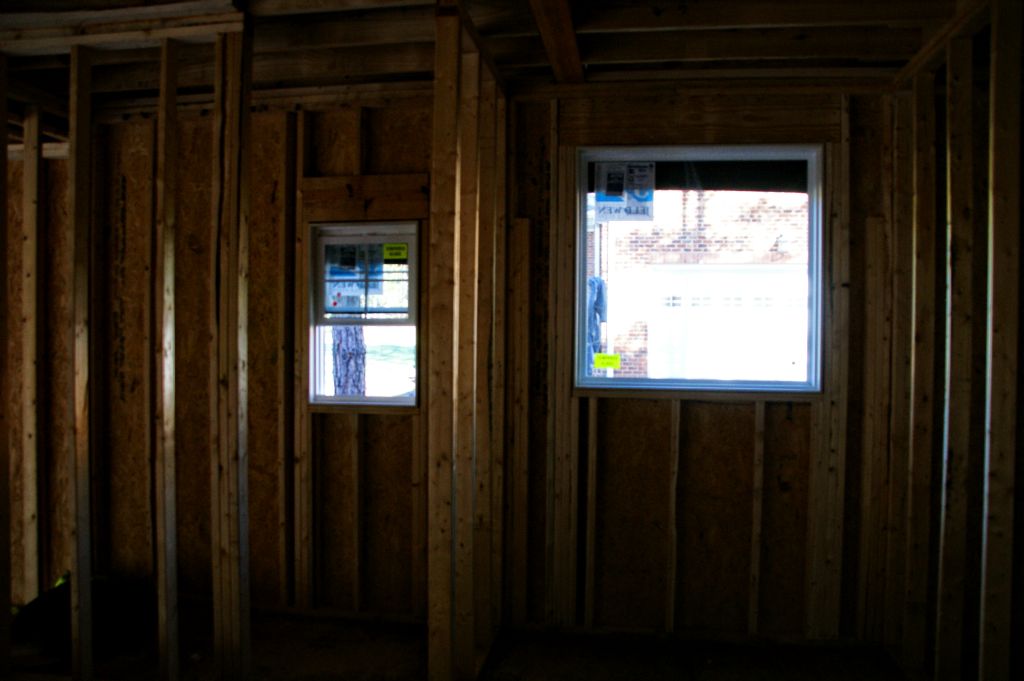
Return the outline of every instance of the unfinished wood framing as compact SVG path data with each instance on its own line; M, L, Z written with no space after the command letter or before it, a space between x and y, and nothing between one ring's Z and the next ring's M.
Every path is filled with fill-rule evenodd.
M585 556L584 610L583 625L588 628L593 627L595 614L595 580L597 489L598 429L597 425L598 413L598 400L592 397L587 399L587 478L585 494L586 502ZM666 613L666 623L671 616L674 625L674 599Z
M909 482L911 377L913 265L913 150L912 97L906 93L895 96L893 157L894 175L892 260L892 348L889 441L889 475L890 479L887 518L886 549L885 627L883 640L889 649L898 649L902 644L904 608L906 588L907 508Z
M970 477L980 453L975 444L983 415L976 397L978 393L974 368L978 349L974 344L974 324L981 321L974 314L975 250L982 247L975 237L978 206L974 199L973 85L972 42L969 36L950 40L947 61L946 189L947 213L946 346L945 354L946 372L939 550L939 574L935 671L937 678L960 678L964 665L973 666L973 661L964 659L964 635L971 627L967 590L969 569Z
M811 462L810 485L808 573L807 636L812 639L832 639L838 634L841 586L848 394L850 321L849 314L850 257L849 253L850 231L850 162L849 101L844 96L842 104L840 141L826 146L826 230L828 235L825 246L828 263L824 311L824 326L828 340L824 354L824 399L815 405L814 426L816 451Z
M543 44L553 68L556 81L560 83L579 83L583 81L583 70L573 25L571 8L568 0L530 0L530 7L538 26Z
M872 205L865 192L854 193L866 214L864 234L864 322L863 337L865 341L863 366L864 398L862 430L861 475L860 556L858 594L858 628L864 640L881 641L883 628L885 569L885 512L888 496L888 446L889 442L892 311L891 289L892 271L891 255L892 229L891 201L893 185L892 148L892 97L882 98L879 117L873 121L881 125L878 143L865 151L879 160L880 168L877 186L880 190L878 202Z
M508 256L508 324L509 334L507 342L508 392L507 439L509 471L509 531L506 535L508 543L508 583L507 610L510 622L520 625L526 623L528 576L528 529L526 521L528 513L529 449L529 407L530 269L530 239L531 223L529 219L517 218L512 221L506 240Z
M216 337L215 437L211 468L214 623L214 644L220 678L248 678L250 664L247 446L248 436L247 345L248 316L248 191L246 175L251 51L248 33L217 35L213 154L213 242L217 248Z
M507 266L505 189L506 185L505 160L507 152L506 143L506 100L494 82L494 148L492 157L493 175L491 179L493 207L489 213L494 224L490 247L495 252L491 287L493 292L492 311L490 384L490 451L492 471L491 480L491 555L490 618L492 638L503 620L504 552L505 537L503 518L506 506L505 492L506 464L506 378L506 296L505 287Z
M544 555L544 620L555 619L558 586L558 574L561 568L560 556L556 551L558 531L555 524L566 516L562 510L565 498L558 493L557 463L559 459L559 430L559 385L558 376L559 344L557 306L559 273L557 269L559 248L557 201L558 189L558 99L552 99L547 105L549 145L546 151L549 175L539 180L548 182L547 228L548 248L547 308L546 325L546 368L544 384L546 388L545 441L545 480L544 498L545 502Z
M455 569L454 672L457 679L475 677L475 626L473 525L478 465L476 437L477 346L479 218L479 137L480 60L477 52L462 53L459 70L458 151L458 175L456 252L458 256L458 273L456 299L456 337L455 449L453 497L454 505Z
M453 506L455 489L455 442L457 435L455 419L457 380L454 352L458 345L458 284L460 280L459 221L458 124L461 51L461 28L458 16L444 14L437 16L431 183L430 236L428 250L428 335L430 339L427 361L428 383L427 406L427 523L427 594L428 600L427 623L428 676L431 681L448 681L453 678L454 610L458 587L453 573L454 547Z
M1021 541L1015 536L1014 507L1021 503L1013 482L1019 477L1020 456L1017 381L1019 366L1020 261L1021 103L1020 66L1021 62L1022 4L1012 0L993 0L988 168L989 198L987 268L987 342L984 485L983 505L980 640L978 679L1011 679L1012 632L1014 591L1023 588L1020 565L1014 565L1013 543Z
M160 677L162 681L175 681L178 677L178 609L175 420L175 271L177 145L176 76L176 43L165 40L162 46L160 107L158 113L157 132L155 249L153 287L154 356L153 361L154 386L153 393L155 501L155 540Z
M7 404L16 406L18 441L11 444L11 467L19 481L19 490L12 513L16 519L20 549L18 565L12 567L12 594L18 603L27 603L39 595L39 520L38 491L39 487L38 408L39 288L39 238L43 216L41 202L44 198L42 181L41 112L37 106L27 105L23 119L22 198L20 244L18 263L12 274L20 282L11 292L17 296L11 307L17 328L16 352L19 370L8 377L9 389Z
M11 521L10 512L10 439L8 433L10 426L10 415L6 408L0 411L0 674L7 674L10 666L11 624L11 559L10 536ZM8 255L7 216L7 153L0 154L0 261L6 262ZM0 120L7 121L7 61L5 56L0 52ZM0 395L7 395L8 361L6 352L0 352ZM0 348L7 348L9 313L5 307L0 313ZM7 277L0 277L0 300L6 300L8 289ZM6 135L2 138L6 147Z
M425 437L427 432L427 421L420 412L412 417L412 430L415 440L412 444L410 475L412 488L411 535L411 554L409 563L412 575L411 594L413 615L421 619L425 618L427 603L427 497L426 486L427 482ZM420 388L421 392L426 392L426 379L421 373ZM425 325L425 315L420 314L421 327Z
M0 259L9 266L0 284L0 382L0 664L9 663L10 609L70 569L72 676L89 681L105 604L93 604L94 572L154 584L161 680L181 676L178 634L192 638L191 605L212 596L212 649L201 675L244 680L265 662L250 643L250 600L264 614L421 624L428 679L462 681L477 677L498 634L513 629L640 633L733 641L848 642L884 647L914 676L1009 679L1021 664L1020 420L1020 96L1022 9L1019 0L876 0L824 10L815 1L704 3L688 8L426 0L252 0L191 0L110 10L0 12L0 104L12 142L0 164ZM820 392L795 393L576 388L580 241L577 148L613 145L640 147L700 145L814 145L822 150L820 259L810 265L820 286ZM420 263L416 326L415 405L333 404L311 398L317 225L417 220ZM687 237L652 240L650 264L682 272L700 259ZM630 357L629 371L654 357L658 329L637 322L606 329L620 350L647 334L652 345ZM800 264L783 235L763 263Z
M72 46L93 46L153 45L157 41L169 39L206 39L217 33L241 32L243 27L243 13L238 11L229 3L220 3L216 7L202 1L169 3L160 7L126 8L101 11L45 12L7 15L0 20L0 49L10 54L37 55L66 54Z
M575 256L575 202L575 151L571 148L557 145L558 108L556 103L551 103L552 147L550 242L551 248L549 283L550 301L548 344L549 431L552 435L549 468L551 475L547 486L552 497L550 518L551 568L548 590L553 621L563 626L574 624L576 616L577 568L579 431L579 400L572 396L573 375L573 340Z
M759 401L754 403L755 415L755 425L752 457L753 465L753 487L750 574L748 620L748 633L752 636L756 636L759 628L762 539L764 504L765 410L765 402ZM671 495L674 503L675 495Z
M71 421L74 425L73 445L70 449L72 478L71 490L73 519L69 525L72 545L71 586L72 673L74 678L88 681L93 677L92 584L92 559L90 493L90 364L92 350L90 346L90 285L92 261L91 186L92 167L91 54L84 48L75 46L71 50L70 113L69 206L71 235L69 240L73 245L72 293L73 305L72 370L74 380Z
M907 505L906 594L902 643L904 663L910 669L923 670L926 664L928 637L929 570L931 551L932 464L940 424L936 420L936 405L940 403L939 373L937 365L940 351L937 335L939 310L936 297L940 290L937 277L942 268L938 258L939 233L936 210L936 178L937 168L935 90L935 79L932 73L922 73L914 78L913 181L913 220L912 321L910 430Z
M496 442L493 433L495 415L493 381L495 334L495 273L500 252L495 249L497 193L495 183L497 160L496 155L496 83L487 70L483 69L480 74L479 96L478 167L478 277L475 361L477 367L475 440L476 444L476 472L473 527L475 640L477 650L488 648L495 628L492 606L494 589L493 574L496 567L493 546L495 517L500 517L500 506L496 507L496 458L500 440Z
M362 495L363 482L361 452L361 420L359 414L346 414L338 416L346 425L343 431L346 435L339 448L348 458L349 473L352 483L352 492L349 502L351 509L351 539L353 550L351 557L351 580L350 585L352 610L357 613L362 610L362 584L363 562L362 558L363 538L362 528L364 521Z
M311 237L303 211L302 187L308 161L308 114L301 112L297 114L296 131L295 185L297 193L295 226L295 293L294 297L295 347L293 367L294 383L294 433L293 437L294 495L294 599L296 607L307 608L312 605L314 586L313 551L313 494L312 425L309 407L310 385L309 367L310 363L309 277L304 275L308 270L312 250Z
M676 596L678 576L678 529L677 506L681 449L681 411L682 407L681 402L673 400L670 407L670 433L669 452L670 466L668 480L668 511L666 525L666 586L665 633L671 633L675 630ZM763 435L763 407L762 405L760 426ZM587 542L592 542L593 538L589 537ZM759 516L759 510L754 512ZM755 449L755 460L757 454Z

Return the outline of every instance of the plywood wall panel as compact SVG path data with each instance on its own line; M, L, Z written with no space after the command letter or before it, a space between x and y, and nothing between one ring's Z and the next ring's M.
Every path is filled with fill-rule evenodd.
M153 572L153 542L150 400L151 273L153 217L154 124L147 120L101 127L98 147L105 150L96 190L96 255L98 264L94 291L99 300L93 327L100 365L94 368L101 403L93 406L96 447L94 462L100 487L94 508L99 525L95 540L100 575L105 568L115 575L148 576Z
M679 630L698 633L740 635L746 632L749 595L751 524L751 501L753 493L754 408L752 404L686 403L681 410L681 441L677 524L679 546L676 624Z
M210 312L212 282L204 274L211 271L214 246L210 242L211 168L211 147L212 131L209 118L179 118L178 139L177 217L176 270L175 276L176 296L176 417L177 501L180 584L182 595L210 593L210 507L210 478L211 388L209 377L211 370L207 319Z
M314 112L309 114L309 140L307 176L336 176L360 174L362 166L361 109L355 105L330 111Z
M663 625L665 617L667 529L669 502L667 481L671 468L671 403L667 401L608 399L600 402L597 413L597 474L595 576L595 624L599 627L655 630Z
M355 610L357 605L352 586L359 568L361 548L355 543L355 525L357 521L357 492L361 483L354 479L352 460L357 453L359 434L359 417L349 414L325 414L315 416L313 440L316 459L314 475L315 483L315 526L317 530L315 547L319 550L316 560L317 582L317 602L323 605L344 610Z
M414 434L411 415L364 415L362 419L363 429L361 463L363 474L362 478L364 563L363 572L363 592L364 608L370 613L407 614L412 611L411 589L412 579L408 557L412 549L412 498L409 485Z
M410 102L400 106L367 108L363 110L363 137L365 144L363 172L367 174L391 174L428 172L430 167L430 145L428 141L431 128L431 110L428 102Z
M283 605L287 575L285 548L285 520L282 499L285 495L285 447L290 443L286 381L291 358L287 353L292 326L288 323L291 295L287 244L291 243L289 216L292 205L288 192L289 116L283 113L261 113L252 116L251 172L249 327L249 507L252 595L255 603Z
M762 636L795 639L802 635L805 618L805 586L811 407L805 403L770 403L766 405L765 428L764 493L763 499L759 632Z
M40 430L41 538L40 543L43 563L41 587L48 587L70 569L72 547L69 541L68 520L71 516L69 450L72 445L71 409L68 403L72 394L71 347L70 336L71 302L69 295L71 276L71 245L66 227L69 217L67 202L68 184L67 160L52 160L44 163L46 191L48 198L44 219L44 233L40 239L42 252L47 254L40 267L43 292L42 321L40 356L49 359L41 364L39 376L40 422L48 425Z

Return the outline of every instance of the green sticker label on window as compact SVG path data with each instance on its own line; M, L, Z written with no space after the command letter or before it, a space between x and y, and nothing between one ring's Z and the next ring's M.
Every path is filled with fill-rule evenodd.
M386 262L406 262L408 259L408 243L385 243L383 246L383 260Z
M593 357L593 368L598 369L612 369L617 370L621 368L621 358L619 354L595 353Z

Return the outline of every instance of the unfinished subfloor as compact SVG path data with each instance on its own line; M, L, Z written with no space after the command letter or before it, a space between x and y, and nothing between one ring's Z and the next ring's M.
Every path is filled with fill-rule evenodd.
M898 681L905 679L885 653L858 646L794 646L710 643L655 636L595 634L588 635L523 632L501 634L480 676L481 681ZM422 625L354 621L324 616L258 614L253 615L253 681L419 681L426 678L426 650ZM181 677L185 681L212 681L216 677L205 639L209 631L185 631ZM155 659L150 655L131 655L97 664L98 678L113 681L148 681L155 677ZM16 678L27 681L67 679L50 669L48 674L24 673Z
M688 641L665 637L625 635L577 635L515 634L500 637L481 678L485 681L618 681L624 680L667 681L895 681L906 679L885 654L860 647L820 647L709 643Z

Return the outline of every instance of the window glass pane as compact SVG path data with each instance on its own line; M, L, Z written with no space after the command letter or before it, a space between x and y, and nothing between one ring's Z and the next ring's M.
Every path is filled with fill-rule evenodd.
M817 388L815 263L815 203L807 189L807 163L786 161L775 177L771 165L719 160L707 165L674 161L647 164L656 178L651 198L625 187L614 163L588 163L580 245L582 265L579 302L578 385L718 389L808 390ZM632 166L639 162L618 162L628 170Z
M324 280L323 313L330 319L391 319L407 317L409 312L409 281L408 244L403 242L343 244L328 243L324 244Z
M313 385L315 398L375 398L403 404L415 404L416 354L416 326L393 326L328 325L314 327L314 368Z
M310 225L315 248L311 250L311 264L315 280L310 284L314 300L310 300L310 400L322 404L347 404L370 403L394 405L414 405L416 400L417 354L417 225L414 221L393 223L346 223Z

